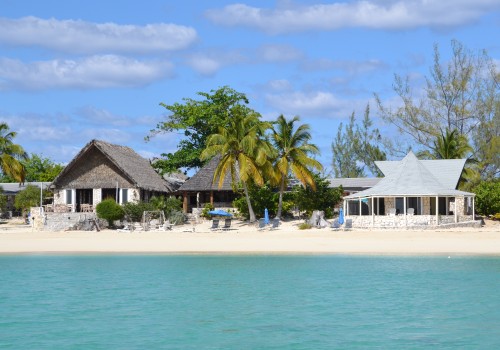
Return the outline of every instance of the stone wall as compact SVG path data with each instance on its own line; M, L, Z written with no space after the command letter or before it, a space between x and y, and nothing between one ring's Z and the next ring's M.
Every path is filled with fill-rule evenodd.
M352 220L352 226L358 228L388 228L425 227L436 227L436 215L401 215L391 216L387 215L383 216L377 216L365 215L363 216L346 216L346 219ZM439 225L446 225L455 224L455 215L439 215ZM459 223L472 221L472 215L467 216L459 216Z

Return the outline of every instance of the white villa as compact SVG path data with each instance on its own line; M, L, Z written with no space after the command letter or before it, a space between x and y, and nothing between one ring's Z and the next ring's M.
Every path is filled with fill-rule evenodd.
M380 161L375 163L385 176L372 187L344 197L343 207L346 220L350 220L353 227L387 227L436 226L444 224L461 223L474 221L474 198L475 194L458 190L456 188L465 163L465 159L439 160L420 160L410 151L406 157L400 161Z

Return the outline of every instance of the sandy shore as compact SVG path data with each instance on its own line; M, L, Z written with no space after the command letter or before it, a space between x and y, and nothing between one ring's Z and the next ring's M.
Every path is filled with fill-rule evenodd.
M161 232L119 232L112 230L103 230L99 232L72 231L56 232L34 231L31 227L14 223L5 223L0 225L0 254L65 253L145 253L160 254L164 253L215 254L343 254L418 255L426 254L439 255L493 255L500 256L500 222L490 222L481 228L461 228L417 231L413 230L367 230L333 231L329 228L321 229L298 230L298 221L285 222L276 230L267 229L259 231L255 226L240 222L233 223L233 229L229 231L210 231L210 222L204 222L195 226L187 225L176 227L171 231Z

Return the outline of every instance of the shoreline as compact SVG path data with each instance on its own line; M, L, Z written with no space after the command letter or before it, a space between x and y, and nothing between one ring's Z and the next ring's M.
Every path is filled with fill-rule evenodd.
M311 255L396 256L500 256L500 222L489 222L481 228L458 228L427 230L370 230L352 229L348 231L334 231L330 228L303 230L298 229L298 221L284 222L278 229L258 231L255 226L236 221L231 231L210 231L210 221L195 225L195 233L192 225L177 226L171 231L150 231L120 232L115 230L89 231L61 231L57 232L35 231L29 227L17 225L0 225L0 255L89 255L93 254L126 255Z

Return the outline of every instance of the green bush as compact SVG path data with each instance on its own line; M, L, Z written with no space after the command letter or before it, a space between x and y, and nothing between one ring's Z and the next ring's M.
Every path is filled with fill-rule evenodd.
M267 207L270 218L277 214L279 195L277 188L274 188L267 183L263 186L258 186L254 184L249 184L248 189L252 207L257 218L261 218L264 216L264 212ZM244 194L239 198L234 200L233 205L245 219L249 218L248 206ZM282 211L282 215L286 216L292 206L284 203L288 201L287 196L285 192L284 197Z
M201 213L201 217L208 219L212 218L211 217L211 216L208 212L212 210L214 210L214 206L210 203L206 203L203 208Z
M481 215L487 216L496 214L500 212L500 180L493 180L491 181L482 181L479 185L475 187L473 191L476 195L475 204L476 211Z
M152 203L140 202L137 203L133 202L127 202L123 207L124 212L125 216L126 219L131 222L141 222L142 220L143 212L146 211L152 211L156 209Z
M343 192L342 187L336 188L331 188L329 181L318 174L314 175L316 186L316 192L309 185L305 187L301 186L294 186L293 193L294 202L301 211L306 211L306 215L310 216L314 210L324 211L325 215L325 218L333 218L333 207L341 201Z
M172 210L167 217L167 218L169 221L171 223L175 225L184 224L187 220L187 215L182 212L183 211L178 211Z
M28 212L31 207L40 207L40 189L38 186L28 185L25 189L21 191L16 195L14 203L15 208L23 211L23 215ZM44 190L42 194L43 198L47 197L49 192Z
M302 223L297 227L301 230L310 229L312 228L312 225L306 222Z
M97 217L107 220L110 227L113 226L113 221L122 219L124 217L125 213L122 207L118 204L112 199L107 199L97 204L96 209Z

